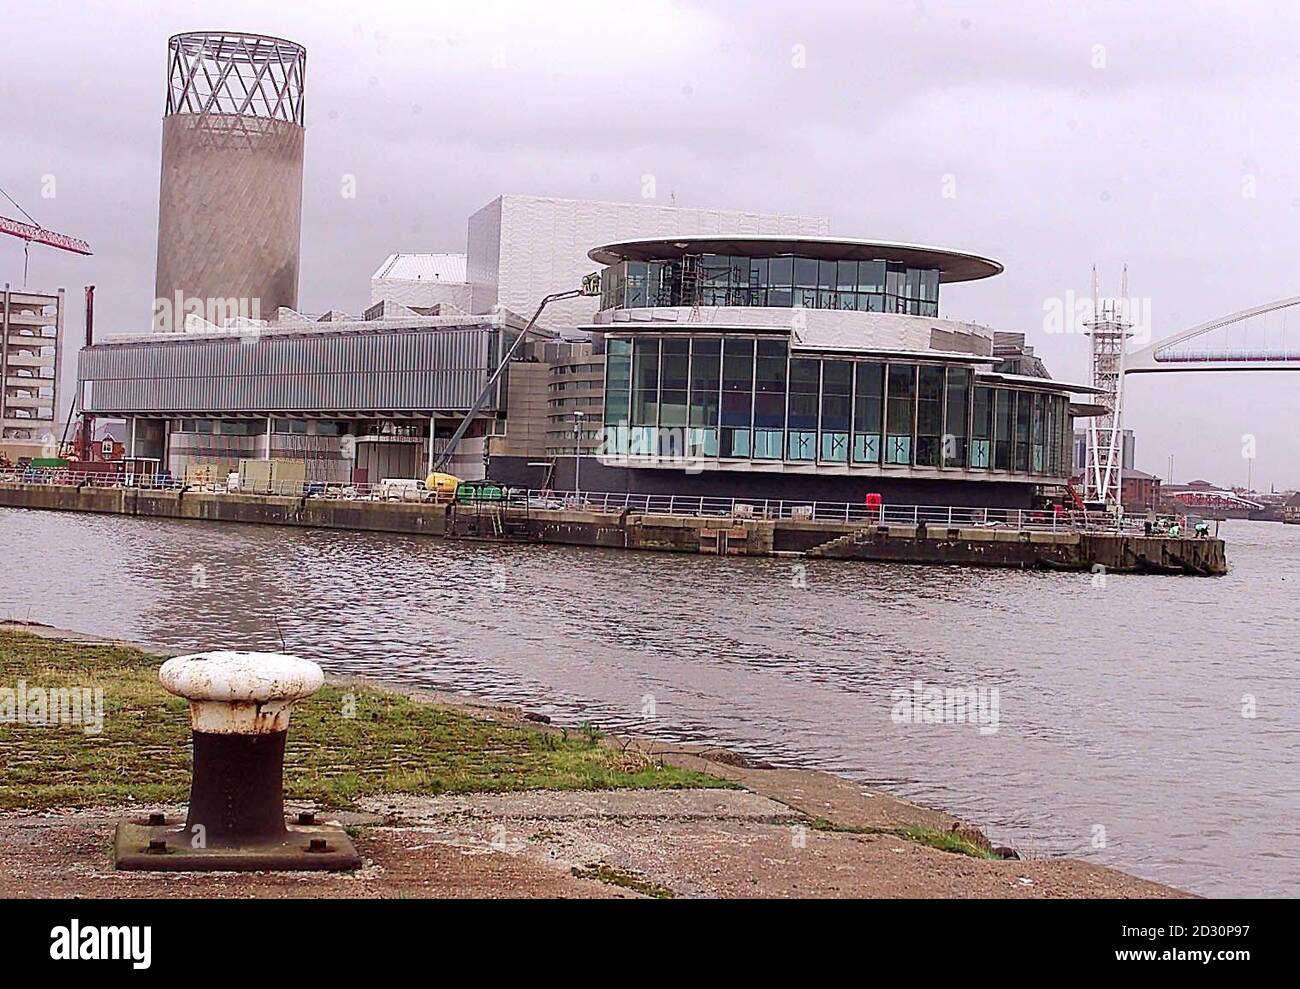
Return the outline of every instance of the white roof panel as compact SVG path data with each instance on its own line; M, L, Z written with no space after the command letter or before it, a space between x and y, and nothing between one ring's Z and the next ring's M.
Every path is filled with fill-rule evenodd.
M411 281L428 281L448 283L465 283L467 278L466 271L466 255L462 253L395 253L390 255L374 274L371 279Z

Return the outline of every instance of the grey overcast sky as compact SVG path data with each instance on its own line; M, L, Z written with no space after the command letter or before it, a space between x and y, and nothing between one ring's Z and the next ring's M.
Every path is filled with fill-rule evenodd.
M502 192L636 201L651 175L658 202L828 216L833 234L951 246L998 258L1005 274L945 292L944 314L1027 334L1056 378L1087 380L1086 337L1046 331L1045 307L1091 293L1091 266L1099 266L1104 294L1118 293L1120 265L1129 264L1129 296L1143 300L1156 338L1249 306L1300 294L1296 262L1300 203L1300 135L1294 101L1300 89L1300 5L1292 2L858 0L639 2L325 2L0 0L8 39L0 71L0 184L45 226L89 239L97 253L89 260L34 247L30 286L70 288L73 338L81 319L79 286L96 283L100 334L145 328L152 300L166 39L180 30L223 29L282 35L308 48L301 309L362 309L373 270L390 251L463 251L467 215ZM1245 437L1254 437L1253 482L1259 490L1300 486L1300 374L1156 374L1129 379L1127 423L1137 432L1137 466L1164 476L1172 453L1176 478L1246 483ZM0 239L0 281L21 281L22 244ZM346 176L355 176L356 198L342 195Z

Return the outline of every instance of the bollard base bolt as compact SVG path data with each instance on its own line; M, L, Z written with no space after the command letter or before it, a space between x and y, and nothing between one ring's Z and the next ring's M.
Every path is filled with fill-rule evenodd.
M243 846L227 844L203 847L200 839L185 828L172 825L149 825L126 821L118 823L114 844L114 863L117 870L132 871L344 871L359 868L361 860L351 839L341 824L319 821L313 817L313 825L297 824L297 817L287 820L283 837L273 842L263 840Z

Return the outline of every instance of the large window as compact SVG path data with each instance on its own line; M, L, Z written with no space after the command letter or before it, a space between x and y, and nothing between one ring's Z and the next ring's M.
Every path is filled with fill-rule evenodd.
M1032 393L1019 390L1016 394L1014 471L1023 472L1028 472L1030 463L1030 434Z
M971 372L968 368L950 367L946 369L945 421L942 448L942 462L945 467L966 467L967 436L969 413Z
M731 339L724 340L722 375L721 425L720 457L748 458L751 454L751 431L753 400L754 339Z
M804 358L796 359L792 358L790 362L789 400L787 423L787 459L794 461L812 461L816 459L821 360Z
M818 308L817 296L819 263L816 259L805 258L796 256L794 260L794 303L795 307L812 308Z
M606 340L606 376L603 418L605 437L605 452L611 454L626 454L628 450L628 430L630 411L632 340L611 338Z
M1051 460L1048 472L1056 477L1072 472L1073 464L1073 423L1068 414L1068 399L1064 396L1050 396L1048 408L1053 418L1048 431L1049 439L1049 456Z
M826 309L836 309L840 308L838 304L839 295L838 290L837 262L833 260L820 260L818 267L818 295L817 308Z
M872 362L858 362L855 369L856 383L855 389L853 430L854 434L852 459L854 463L879 464L881 457L884 384L884 365Z
M938 269L914 268L895 262L821 259L794 255L767 258L704 254L647 262L626 261L609 267L602 272L602 309L656 306L759 306L811 308L937 316L940 275Z
M885 458L886 464L911 464L916 392L916 365L889 364L887 378L887 404Z
M793 305L793 269L794 259L788 256L772 258L768 260L768 279L766 297L766 305L774 307L789 307Z
M626 266L625 289L626 306L630 308L649 306L649 297L647 291L647 264L643 262L628 262Z
M1044 412L1045 396L1040 393L1034 393L1032 397L1032 415L1030 431L1030 471L1035 474L1044 474L1046 467L1046 454L1044 442L1045 432Z
M791 355L784 337L695 336L679 331L672 333L606 339L605 452L669 458L703 457L834 465L883 465L1004 471L1052 478L1068 474L1071 463L1072 426L1066 395L978 384L970 367L854 360L844 357ZM272 429L289 428L276 420Z
M940 465L942 450L944 384L944 367L922 364L919 368L917 397L916 450L915 464L919 466L936 467Z
M665 337L661 343L660 398L657 439L658 455L668 457L681 456L685 453L688 401L690 342L686 337Z
M972 468L987 469L992 465L992 446L994 430L994 390L985 386L976 386L973 390L970 459Z
M710 306L724 306L728 304L728 295L731 273L730 259L726 256L714 255L704 255L699 259L700 291L698 300L701 305Z
M1014 393L1007 389L995 389L994 440L993 446L994 454L993 465L995 469L1007 471L1012 470L1012 437L1014 422Z
M1067 397L1061 395L1059 402L1060 451L1059 455L1061 459L1058 465L1057 476L1073 472L1072 448L1074 429L1074 424L1069 414L1069 402Z
M847 463L849 459L849 436L851 425L853 378L854 365L849 361L825 360L822 367L822 383L819 460L832 463Z
M658 398L660 343L658 338L638 337L634 339L630 442L630 453L649 457L657 452Z
M755 373L754 418L754 458L778 460L783 457L786 405L787 348L785 340L758 340Z
M691 343L691 373L688 444L690 456L717 457L718 449L718 431L721 378L721 340L717 338L694 338Z

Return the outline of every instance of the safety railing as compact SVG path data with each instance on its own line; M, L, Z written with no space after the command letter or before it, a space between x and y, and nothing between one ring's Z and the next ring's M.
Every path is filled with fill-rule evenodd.
M1134 518L1119 519L1108 513L1045 509L1041 510L950 506L931 506L853 503L806 500L725 498L698 496L511 489L507 498L508 505L536 510L582 509L588 511L740 519L786 520L954 528L1004 528L1049 530L1142 531L1142 521Z
M786 520L850 524L920 526L939 528L998 528L1053 531L1144 531L1142 518L1062 509L1031 509L855 503L791 499L745 499L701 496L563 491L547 489L498 488L478 485L474 497L457 496L456 502L480 507L497 506L536 512L578 509L583 511L737 519ZM118 475L32 468L0 471L0 481L26 484L201 491L218 494L256 494L362 501L449 502L451 496L428 491L419 480L387 480L370 484L305 480L261 482L237 488L225 483L191 483L166 475Z
M256 481L235 485L225 478L209 481L184 480L168 475L80 472L54 468L0 469L0 482L45 485L121 489L195 491L217 494L250 494L359 500L386 500L419 502L436 500L438 496L426 489L423 481L412 479L389 480L372 483L357 483L299 479Z

